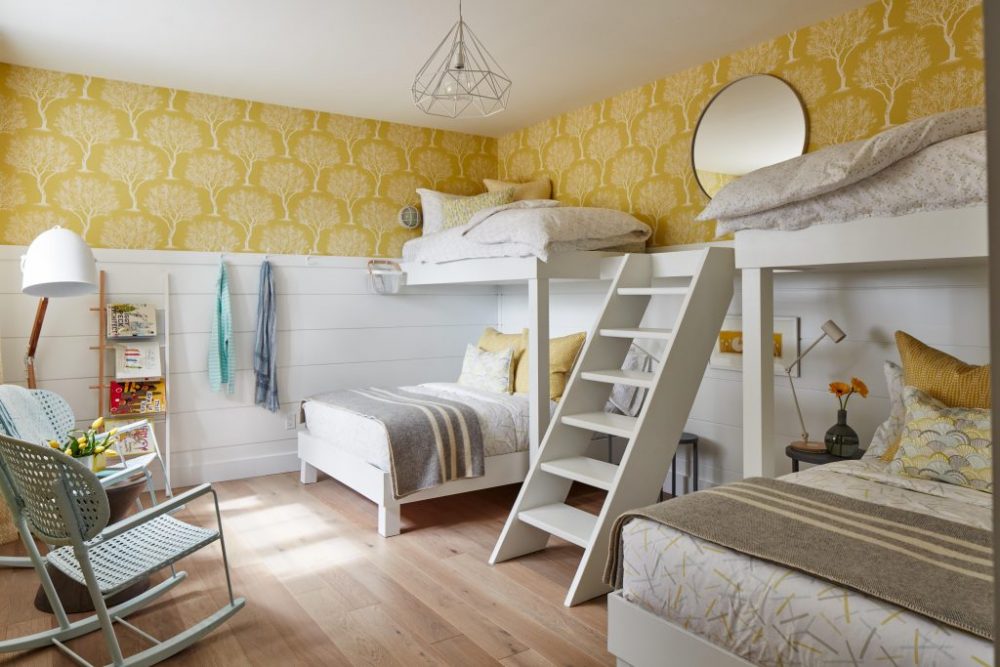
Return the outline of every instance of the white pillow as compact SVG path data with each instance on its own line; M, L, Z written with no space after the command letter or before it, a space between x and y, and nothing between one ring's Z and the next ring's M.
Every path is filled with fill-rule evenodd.
M443 202L447 200L466 198L463 196L450 194L422 188L416 190L421 200L423 235L432 234L443 230Z
M882 456L895 443L901 438L903 428L905 420L905 408L903 400L904 376L903 368L887 360L884 364L884 371L890 399L890 414L887 420L879 426L863 458L873 458Z
M462 371L457 384L487 391L506 394L510 393L514 348L510 347L496 352L489 352L470 344L467 348L463 362Z

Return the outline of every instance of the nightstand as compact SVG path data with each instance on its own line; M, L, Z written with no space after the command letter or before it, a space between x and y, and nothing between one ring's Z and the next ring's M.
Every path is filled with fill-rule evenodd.
M786 456L792 459L792 472L799 472L799 468L800 462L816 465L821 465L840 461L860 459L864 454L864 450L859 449L855 454L849 457L840 457L824 452L815 453L800 451L788 446L785 450Z

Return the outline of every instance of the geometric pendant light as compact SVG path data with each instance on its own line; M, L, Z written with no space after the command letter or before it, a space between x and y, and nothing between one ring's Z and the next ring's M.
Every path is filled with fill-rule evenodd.
M452 27L416 75L412 88L413 102L426 113L453 118L464 116L489 116L504 110L507 105L512 82L487 49L463 20L461 0L459 0L459 19Z

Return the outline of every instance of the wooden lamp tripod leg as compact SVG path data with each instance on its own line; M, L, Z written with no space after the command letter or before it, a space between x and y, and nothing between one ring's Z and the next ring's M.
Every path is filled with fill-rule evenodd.
M36 378L34 366L34 359L37 348L48 303L48 298L44 297L39 299L26 353L25 363L27 378L27 385L29 389L33 389L37 388Z

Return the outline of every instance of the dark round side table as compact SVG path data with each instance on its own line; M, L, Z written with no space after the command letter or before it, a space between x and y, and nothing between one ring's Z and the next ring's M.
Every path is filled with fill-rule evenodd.
M830 454L826 452L807 452L794 449L790 445L785 448L786 455L792 460L792 472L799 472L799 467L802 462L815 465L821 465L840 461L860 459L864 455L865 451L860 449L853 455L848 457L841 457Z

